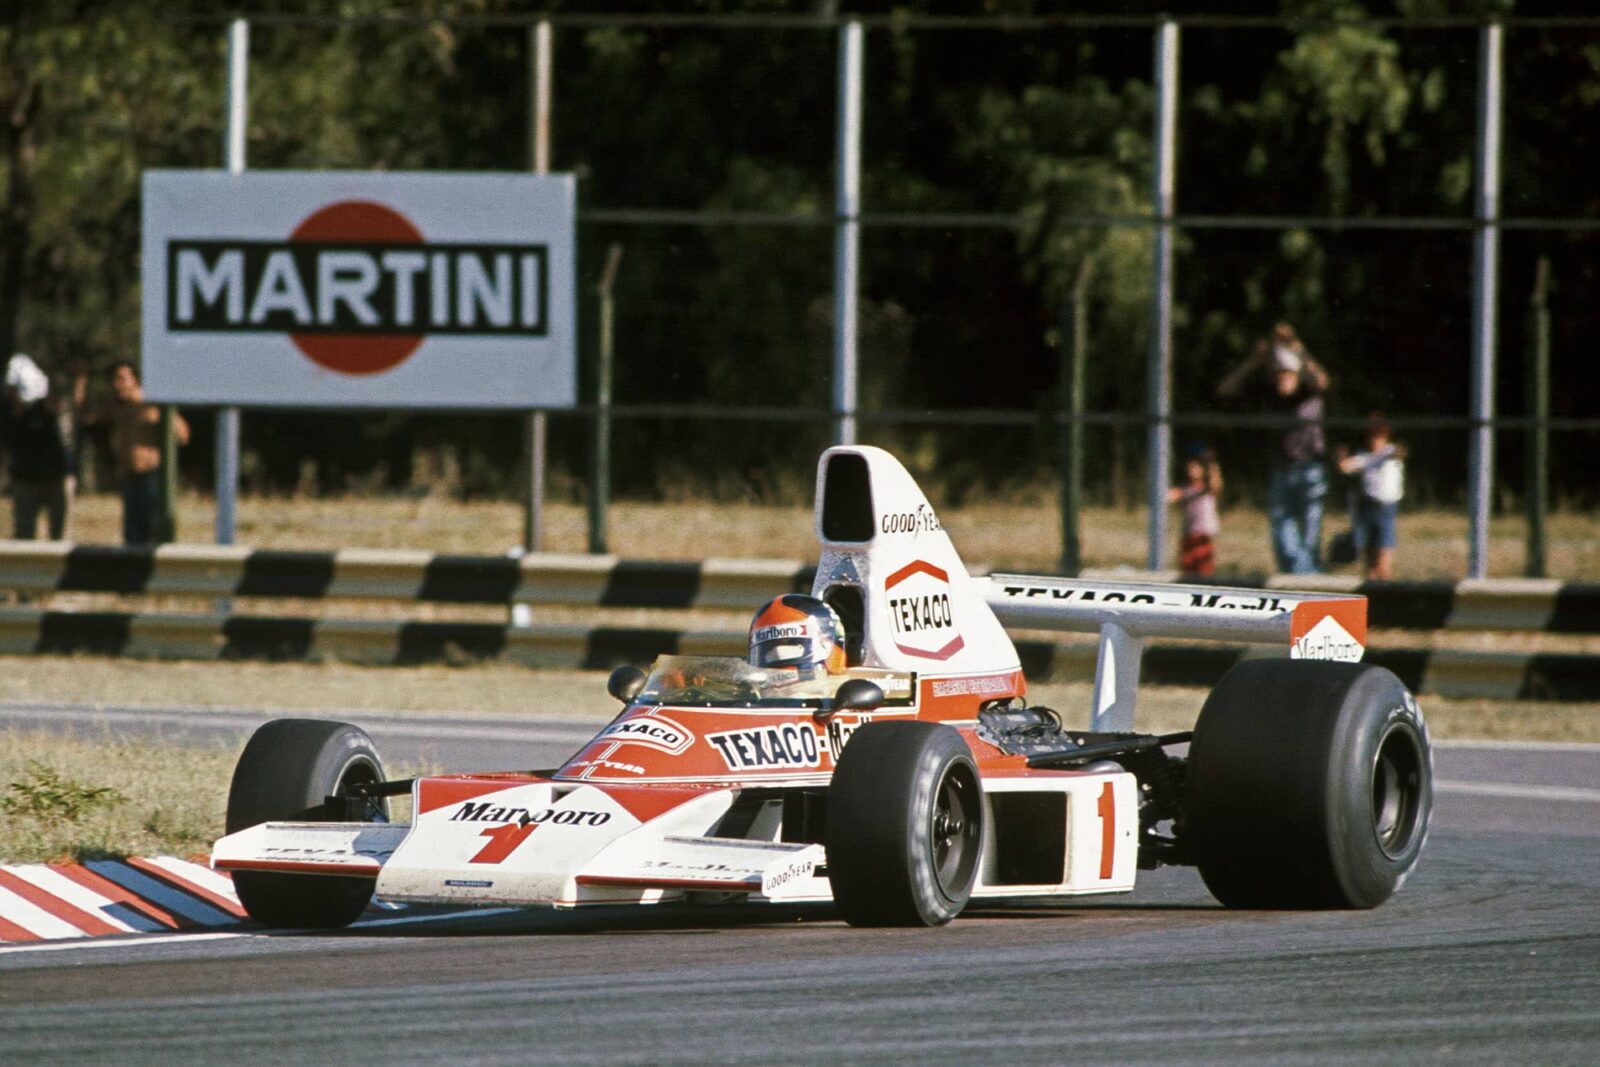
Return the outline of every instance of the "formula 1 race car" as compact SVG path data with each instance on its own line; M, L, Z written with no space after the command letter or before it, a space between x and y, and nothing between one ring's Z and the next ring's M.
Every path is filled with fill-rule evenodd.
M1390 671L1359 663L1366 634L1365 598L1184 585L1005 575L970 577L921 490L894 457L875 447L830 448L820 459L814 519L822 550L811 597L780 596L755 618L750 657L661 656L649 672L620 666L608 683L623 711L557 770L387 780L368 736L351 724L302 719L269 721L252 736L237 765L213 866L230 872L248 914L269 927L337 927L353 921L371 901L563 907L652 903L829 902L853 925L941 925L973 901L1132 891L1137 869L1192 864L1223 905L1256 908L1368 908L1386 901L1414 868L1427 833L1433 781L1428 734L1414 698ZM1242 659L1210 691L1193 730L1157 736L1133 731L1141 645L1150 636L1278 644L1278 657ZM1089 729L1069 729L1053 710L1028 704L1018 654L1003 626L1099 632ZM411 794L411 824L387 822L387 798Z

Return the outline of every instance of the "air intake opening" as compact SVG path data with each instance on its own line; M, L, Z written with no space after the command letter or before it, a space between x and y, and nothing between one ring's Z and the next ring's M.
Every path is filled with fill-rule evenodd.
M821 528L824 540L835 542L867 542L873 538L873 506L868 464L863 456L851 453L842 453L830 457L824 476L824 496Z
M864 599L860 589L853 586L832 586L826 592L823 598L838 614L846 632L846 649L848 664L861 665L864 660L864 635L865 613Z

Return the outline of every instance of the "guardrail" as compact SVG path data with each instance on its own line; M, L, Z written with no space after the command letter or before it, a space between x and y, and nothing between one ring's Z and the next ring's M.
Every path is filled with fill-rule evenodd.
M243 546L165 545L147 549L46 542L0 541L0 588L31 594L73 592L230 597L340 598L488 604L538 603L573 606L752 610L761 600L779 593L809 590L815 565L798 561L715 559L698 562L624 560L613 556L537 554L519 557L451 555L423 551L346 549L328 552L251 549Z
M641 561L588 555L470 556L399 550L280 551L230 546L170 545L149 549L0 541L0 587L33 596L72 592L160 596L384 599L407 602L744 611L780 592L809 590L814 566L802 561L711 559L701 562ZM23 605L0 609L0 653L90 653L173 658L337 659L389 663L498 657L531 665L604 668L665 653L740 654L747 637L742 629L684 629L545 623L418 621L145 611L64 610ZM1528 580L1372 583L1335 576L1277 576L1261 582L1229 584L1366 594L1373 628L1514 631L1575 634L1600 634L1600 584ZM1391 668L1417 692L1503 699L1600 700L1600 656L1564 653L1426 650L1369 648L1368 660ZM1145 651L1143 679L1153 684L1212 685L1237 659L1260 651L1228 646L1153 645ZM1024 633L1016 643L1031 677L1086 678L1093 672L1093 642L1034 640Z

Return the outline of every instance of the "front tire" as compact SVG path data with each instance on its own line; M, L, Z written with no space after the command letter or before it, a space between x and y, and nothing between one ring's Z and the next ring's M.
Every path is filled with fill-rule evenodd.
M829 789L826 840L827 865L835 903L844 919L855 926L932 926L947 923L962 911L970 896L981 854L983 805L977 769L966 742L955 729L938 723L869 723L856 730L838 761Z
M384 772L372 742L363 730L350 724L322 720L280 719L261 725L247 744L234 771L228 802L226 827L228 834L270 821L323 821L326 797L350 795L351 787L384 781ZM245 871L233 873L234 890L251 918L267 927L334 928L346 926L359 917L372 897L375 878ZM371 801L367 809L369 821L386 821L387 811L383 801Z
M1368 664L1250 659L1231 668L1208 697L1197 722L1189 756L1187 832L1202 879L1219 901L1234 908L1371 908L1390 898L1414 868L1426 838L1432 798L1432 759L1426 728L1413 696L1390 671Z

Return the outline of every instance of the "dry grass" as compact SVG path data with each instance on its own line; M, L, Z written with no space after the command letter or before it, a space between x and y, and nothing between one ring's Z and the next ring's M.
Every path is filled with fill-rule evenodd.
M0 726L0 863L71 862L110 857L173 855L182 857L204 855L224 832L228 788L243 743L204 742L67 736ZM440 772L440 767L402 763L389 769L397 777ZM390 801L391 818L408 822L412 800L401 796ZM83 803L81 812L73 816L71 799L102 794Z
M328 499L243 498L238 509L239 543L278 548L404 547L456 553L499 554L521 543L521 508L512 502L460 501L439 495L417 497L355 497ZM614 504L609 517L612 552L631 558L680 559L723 557L809 559L816 553L810 510L806 507L700 502L645 503L625 501ZM1060 530L1054 495L1042 492L941 510L941 519L968 562L1021 570L1050 570L1059 558ZM1430 509L1401 514L1396 569L1401 578L1459 578L1466 573L1467 523L1463 514ZM1083 520L1084 556L1088 567L1145 566L1145 518L1142 511L1098 507L1086 509ZM1600 573L1600 514L1564 512L1549 517L1547 557L1551 576L1575 579ZM1224 512L1218 566L1229 573L1263 573L1271 568L1264 512L1236 506ZM84 543L115 543L120 537L119 503L113 495L92 495L79 499L73 534ZM585 552L587 523L582 505L551 502L544 511L545 551ZM1524 525L1519 517L1502 517L1491 523L1488 570L1495 576L1520 576L1524 563ZM180 500L179 532L183 541L210 542L215 515L211 498L187 493ZM1336 514L1327 521L1330 532L1344 524Z
M13 728L0 728L0 798L20 799L39 780L41 767L76 790L113 789L119 794L91 804L74 820L58 805L34 813L0 812L0 858L7 862L71 860L128 855L186 855L207 851L223 825L227 784L237 752L229 745L176 745L158 740L132 741L110 737L90 738L59 737Z

